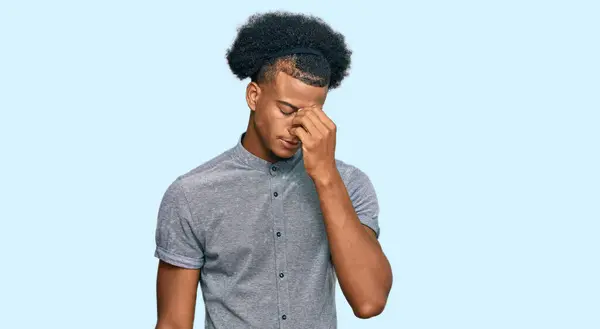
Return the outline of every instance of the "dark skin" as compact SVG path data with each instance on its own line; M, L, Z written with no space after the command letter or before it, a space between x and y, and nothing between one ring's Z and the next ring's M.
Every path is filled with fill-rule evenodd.
M300 139L289 130L292 126L292 120L297 116L297 112L302 108L315 107L322 107L327 97L327 88L310 86L280 71L272 82L258 84L252 81L247 87L246 100L251 112L245 137L242 142L245 148L255 155L270 162L274 162L293 156L300 146ZM291 145L283 141L290 141Z
M392 274L391 267L373 231L359 220L335 163L335 144L336 126L322 110L329 88L310 86L282 72L278 72L272 81L265 83L249 82L246 92L246 99L251 112L248 127L242 144L251 153L270 162L275 162L293 156L299 147L303 148L305 169L315 184L321 206L333 264L343 293L358 318L368 318L378 315L384 310L392 284ZM160 261L157 284L158 320L157 329L192 328L200 271L184 269L166 264Z
M185 269L168 264L161 260L159 263L157 277L157 312L158 319L156 329L189 329L193 328L198 285L200 277L200 270L196 269Z

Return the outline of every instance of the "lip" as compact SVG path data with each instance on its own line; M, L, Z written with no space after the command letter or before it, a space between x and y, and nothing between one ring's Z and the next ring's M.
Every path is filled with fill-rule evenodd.
M296 148L299 144L299 142L295 142L295 143L282 139L280 139L280 140L285 147L291 149Z

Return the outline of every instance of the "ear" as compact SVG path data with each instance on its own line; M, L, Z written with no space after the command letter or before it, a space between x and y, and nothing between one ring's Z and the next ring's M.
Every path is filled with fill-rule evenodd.
M258 100L262 91L256 82L251 82L247 85L246 92L246 98L247 104L251 111L255 111L257 106Z

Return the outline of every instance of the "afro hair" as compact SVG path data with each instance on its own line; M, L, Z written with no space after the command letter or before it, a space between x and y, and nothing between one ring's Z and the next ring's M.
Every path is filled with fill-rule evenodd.
M338 87L343 79L347 76L352 52L348 49L343 35L335 31L321 19L310 15L298 14L278 11L252 15L245 24L238 28L238 34L231 47L227 50L226 57L231 71L241 80L249 77L254 81L260 82L268 81L274 77L277 72L282 71L310 85L322 87L327 86L330 90ZM294 49L303 49L314 50L314 52L304 52L294 53Z

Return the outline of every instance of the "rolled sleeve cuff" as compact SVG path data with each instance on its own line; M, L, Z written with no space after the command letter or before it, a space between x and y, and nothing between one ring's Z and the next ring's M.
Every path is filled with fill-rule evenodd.
M374 219L368 216L359 216L359 219L362 224L367 226L372 229L375 233L377 238L379 238L380 232L380 230L377 219Z
M160 247L156 247L155 253L155 257L159 258L159 259L172 265L184 268L191 269L197 269L201 268L204 264L204 260L202 258L198 259L179 255L172 253Z

